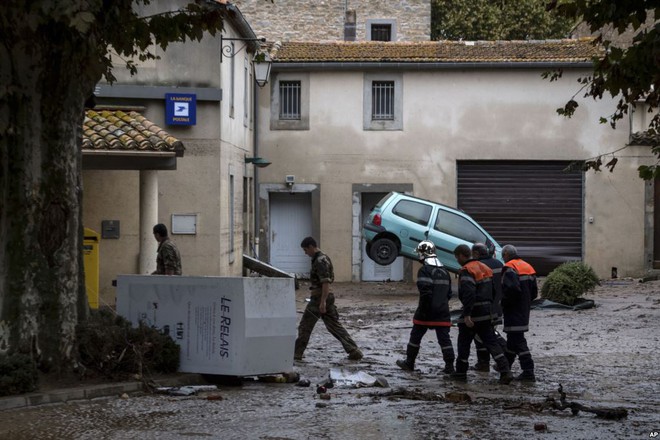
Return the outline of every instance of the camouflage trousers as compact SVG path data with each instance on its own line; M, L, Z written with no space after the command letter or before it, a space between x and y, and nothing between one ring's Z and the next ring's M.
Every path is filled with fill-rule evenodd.
M350 354L358 349L357 345L339 321L339 317L335 302L334 294L330 293L326 301L326 313L322 315L319 309L321 294L314 292L311 297L310 301L307 305L299 324L298 331L298 336L295 343L295 350L294 357L301 358L307 346L313 330L318 320L322 319L327 329L342 345L345 351Z

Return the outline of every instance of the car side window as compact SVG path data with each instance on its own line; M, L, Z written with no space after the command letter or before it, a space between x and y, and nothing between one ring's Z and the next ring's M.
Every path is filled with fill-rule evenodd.
M392 210L393 214L421 225L427 225L432 211L432 206L425 204L407 200L402 200L397 203Z
M485 243L487 238L481 230L468 220L461 216L444 210L439 210L434 227L435 230L445 233L472 243L478 242Z

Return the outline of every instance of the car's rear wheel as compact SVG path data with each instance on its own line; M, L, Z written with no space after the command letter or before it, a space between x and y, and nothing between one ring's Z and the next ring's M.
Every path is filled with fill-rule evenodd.
M398 256L398 249L396 243L392 240L388 238L381 238L372 242L368 253L370 258L379 265L388 265L394 262L394 261Z

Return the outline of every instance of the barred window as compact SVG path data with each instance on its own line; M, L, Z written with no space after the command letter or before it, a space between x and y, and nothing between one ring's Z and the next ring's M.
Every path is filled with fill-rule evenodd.
M389 24L371 24L371 41L392 41L392 26Z
M394 120L394 91L395 85L394 81L372 81L372 120Z
M301 81L279 81L279 118L286 120L301 120Z

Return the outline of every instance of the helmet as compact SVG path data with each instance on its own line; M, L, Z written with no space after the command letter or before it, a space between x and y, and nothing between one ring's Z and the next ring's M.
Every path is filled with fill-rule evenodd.
M416 248L416 251L420 258L436 257L436 248L434 243L430 241L424 240L419 243Z

